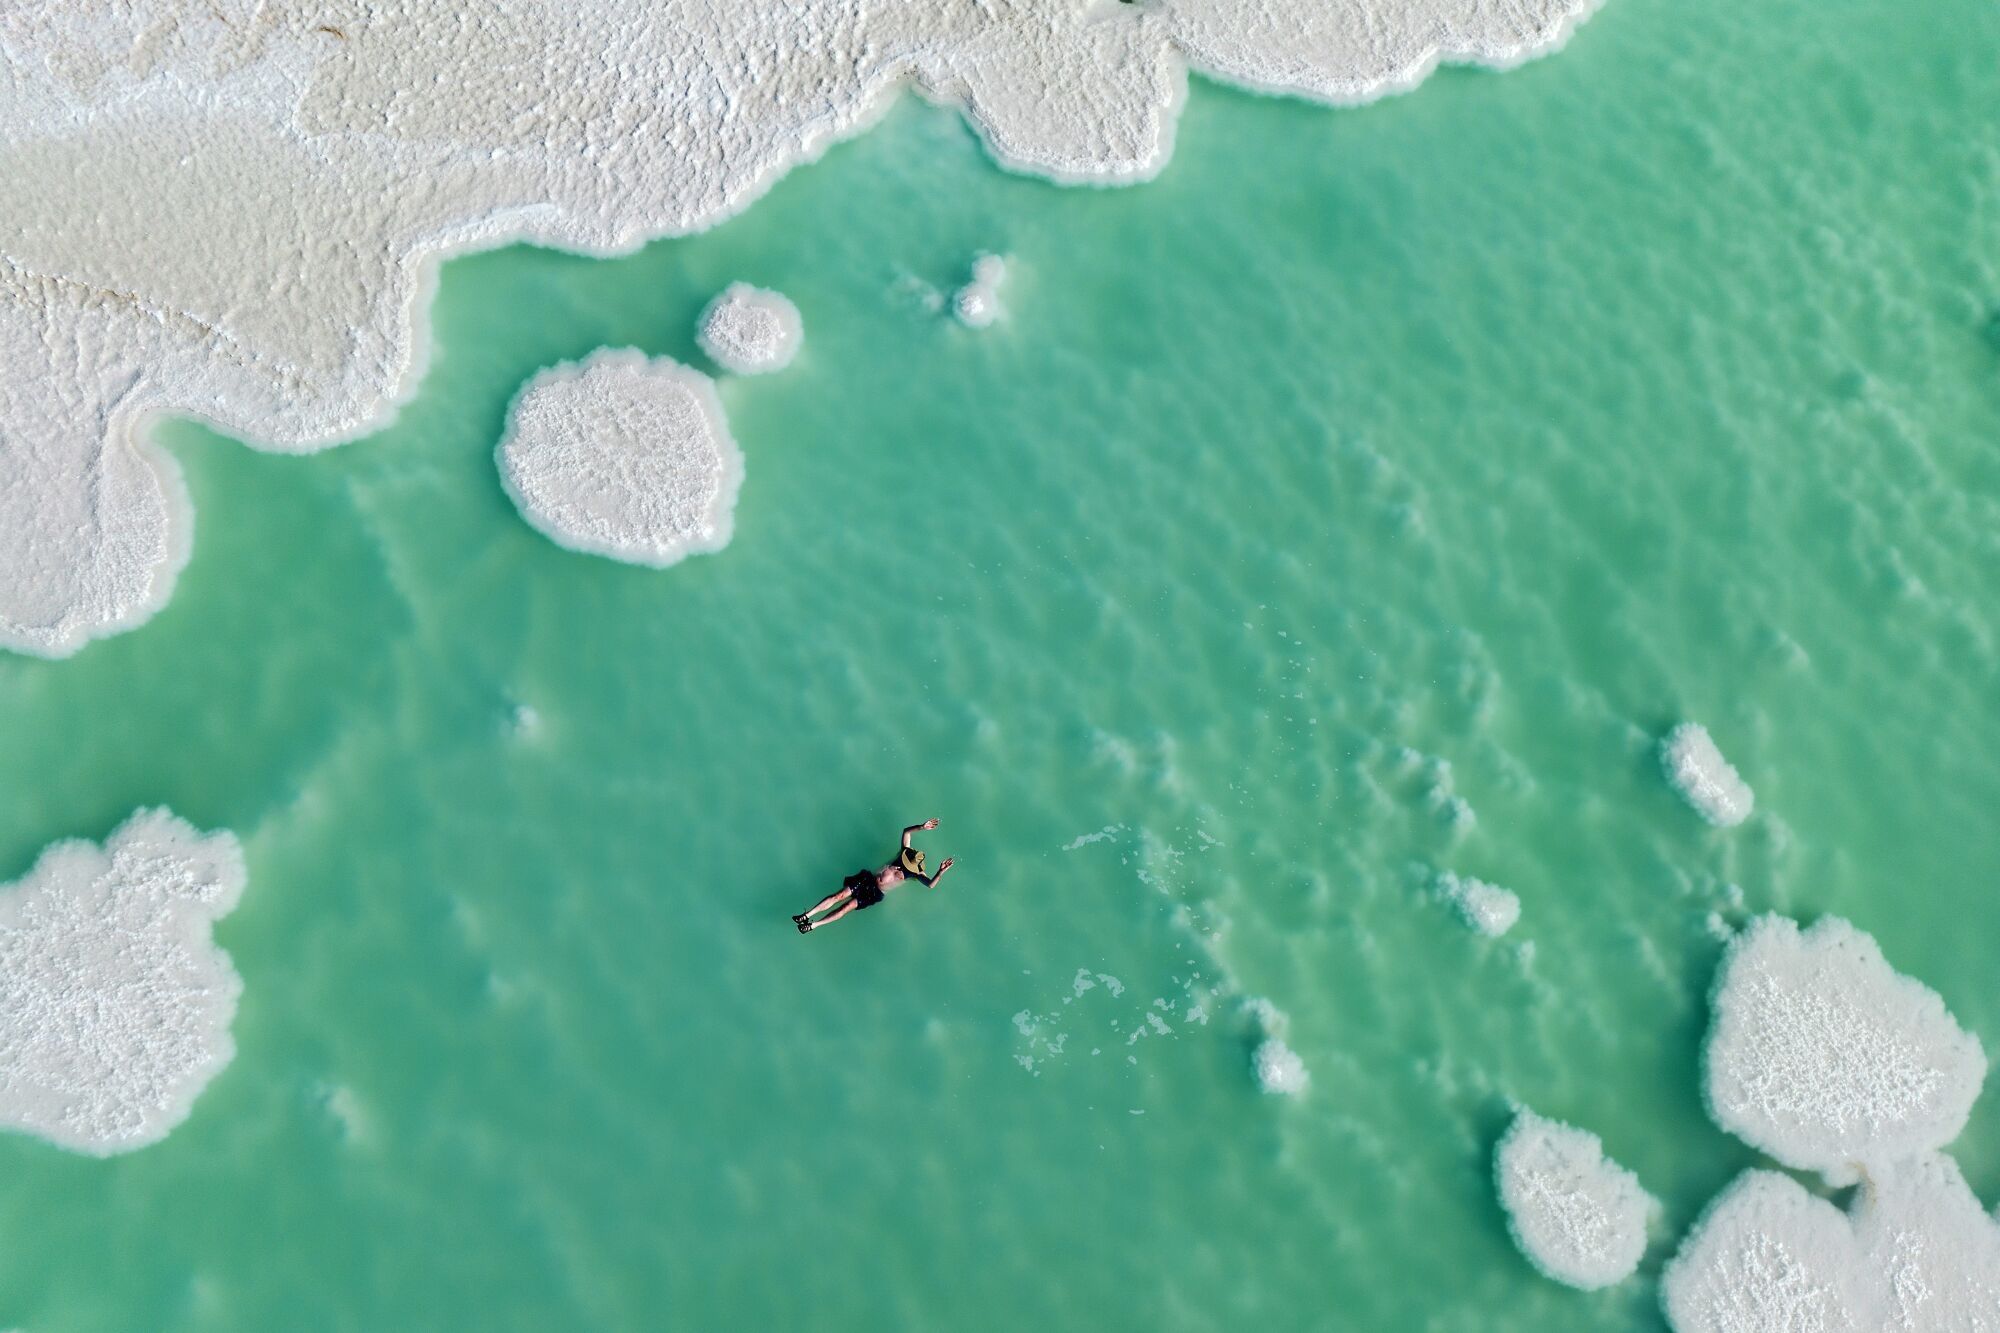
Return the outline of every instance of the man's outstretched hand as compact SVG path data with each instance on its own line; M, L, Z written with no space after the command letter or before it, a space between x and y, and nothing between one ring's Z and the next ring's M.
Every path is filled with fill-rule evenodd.
M954 863L954 858L947 858L942 861L933 879L942 878L944 873L950 869Z
M932 830L939 827L941 821L936 818L930 818L919 826L922 830Z

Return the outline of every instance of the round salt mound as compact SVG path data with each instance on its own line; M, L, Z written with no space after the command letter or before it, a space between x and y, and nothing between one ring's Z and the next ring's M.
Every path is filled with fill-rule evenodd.
M130 1151L162 1138L186 1116L199 1091L234 1055L229 1029L242 985L227 956L211 940L210 925L235 907L246 879L241 849L231 833L202 834L166 810L136 812L100 846L76 839L47 847L25 877L0 888L0 1125L25 1130L77 1151L100 1155Z
M1258 1085L1266 1094L1297 1095L1308 1087L1310 1079L1301 1057L1277 1037L1267 1037L1254 1049L1253 1062Z
M721 367L735 374L759 374L780 370L792 361L803 339L802 319L795 304L780 293L739 282L732 284L707 305L700 319L697 339L702 351Z
M1444 871L1437 879L1437 890L1444 900L1454 907L1468 926L1484 936L1496 938L1510 930L1518 921L1521 909L1518 896L1511 891L1471 877L1463 877Z
M1496 1151L1496 1185L1516 1243L1539 1271L1556 1281L1587 1291L1622 1281L1634 1271L1645 1249L1647 1219L1655 1204L1632 1173L1604 1156L1598 1136L1523 1109L1519 1111Z
M1873 939L1839 918L1825 918L1803 933L1791 920L1769 914L1756 920L1732 942L1721 970L1705 1057L1705 1091L1712 1116L1723 1129L1795 1169L1818 1171L1832 1184L1852 1183L1864 1168L1878 1175L1900 1159L1941 1148L1963 1129L1988 1068L1978 1041L1961 1029L1935 991L1892 970Z
M505 488L526 520L561 545L636 564L666 567L693 553L717 551L728 543L744 466L711 381L701 373L672 361L627 349L600 352L580 363L556 367L531 379L514 401L497 457Z
M992 325L1000 316L999 289L1006 275L1006 261L999 256L988 254L979 257L973 264L971 280L953 295L953 311L957 318L968 327L983 328Z

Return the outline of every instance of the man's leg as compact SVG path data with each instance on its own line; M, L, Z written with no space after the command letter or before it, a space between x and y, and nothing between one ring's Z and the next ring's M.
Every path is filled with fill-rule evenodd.
M850 900L852 895L851 890L843 888L823 899L802 915L811 918L846 900Z
M835 911L829 915L811 923L813 929L820 928L835 922L856 909L856 904L850 897Z

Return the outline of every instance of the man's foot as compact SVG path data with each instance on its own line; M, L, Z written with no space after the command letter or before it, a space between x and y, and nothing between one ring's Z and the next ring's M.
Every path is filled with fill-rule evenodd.
M802 935L813 928L813 923L802 916L796 916L792 918L792 924L799 928L799 934Z

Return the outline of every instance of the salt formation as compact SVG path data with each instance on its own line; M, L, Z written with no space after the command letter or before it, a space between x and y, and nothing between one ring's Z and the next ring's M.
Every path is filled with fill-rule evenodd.
M979 257L973 264L971 280L954 294L952 305L955 316L968 327L981 328L991 325L999 317L998 291L1006 275L1006 261L999 256L988 254Z
M166 597L188 546L188 511L175 463L144 441L151 415L190 412L276 451L316 449L379 426L421 372L421 305L442 256L521 241L604 255L707 226L743 208L786 169L865 127L904 86L960 108L1004 165L1065 180L1120 183L1157 173L1168 155L1189 67L1247 86L1348 103L1412 86L1442 59L1504 66L1556 47L1595 0L1357 0L1280 8L1261 0L1167 0L1134 6L1035 0L999 5L858 5L830 0L450 6L331 0L304 20L260 0L134 0L116 5L12 5L0 22L0 324L0 432L10 483L0 490L0 645L56 657L141 620Z
M524 387L510 409L507 433L496 451L504 484L525 518L561 545L637 564L668 566L693 553L720 550L731 537L733 509L742 478L742 462L710 380L688 367L627 349L600 352L580 363L542 372Z
M1251 1025L1256 1042L1252 1052L1252 1065L1259 1087L1268 1094L1296 1095L1305 1091L1311 1080L1301 1057L1285 1042L1289 1026L1289 1017L1268 999L1257 997L1244 1001L1243 1010Z
M1505 934L1517 923L1521 911L1518 896L1510 891L1475 878L1459 876L1447 870L1437 876L1436 889L1442 898L1456 909L1467 924L1482 935L1492 938Z
M1536 1268L1554 1280L1586 1291L1622 1281L1634 1271L1645 1249L1647 1220L1656 1205L1631 1172L1604 1156L1598 1136L1521 1109L1495 1152L1496 1185L1515 1241Z
M1304 1091L1311 1081L1300 1056L1279 1038L1267 1038L1255 1048L1253 1059L1257 1080L1264 1093L1294 1095Z
M703 352L725 370L742 375L766 373L782 369L792 361L803 338L802 320L796 306L783 294L740 282L731 284L706 307L700 319L698 342Z
M1705 1053L1706 1097L1718 1125L1790 1167L1820 1172L1833 1184L1850 1183L1863 1170L1877 1174L1906 1157L1941 1148L1961 1132L1987 1071L1980 1045L1959 1027L1934 991L1891 970L1873 939L1840 919L1826 918L1802 933L1789 919L1765 915L1739 935L1726 953L1714 1002L1715 1017Z
M1891 1178L1864 1186L1846 1216L1787 1176L1767 1171L1747 1171L1713 1203L1662 1275L1662 1304L1675 1333L1763 1333L1767 1330L1823 1330L1827 1333L1991 1333L2000 1327L2000 1223L1985 1213L1950 1159L1927 1155L1907 1163Z
M1662 743L1661 760L1671 785L1711 824L1730 827L1742 823L1754 809L1754 793L1722 755L1705 729L1698 724L1684 723L1676 727Z
M1675 1333L1760 1333L1768 1329L1826 1330L1830 1333L1995 1333L2000 1330L2000 1224L1983 1210L1952 1160L1935 1152L1962 1129L1986 1072L1985 1056L1929 989L1890 970L1872 938L1833 918L1802 932L1790 921L1766 915L1737 936L1724 961L1706 1058L1708 1102L1719 1124L1790 1166L1819 1171L1831 1183L1862 1183L1846 1216L1777 1172L1747 1171L1712 1204L1663 1274L1662 1303Z
M50 845L24 878L0 888L0 1124L31 1132L78 1151L101 1155L129 1151L161 1139L187 1115L194 1098L235 1053L229 1030L241 988L240 978L211 937L211 923L234 908L246 880L239 844L229 832L204 835L165 809L135 812L101 847L78 839Z

